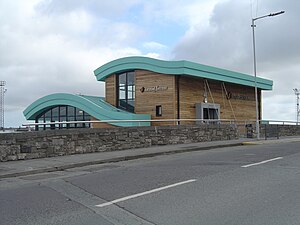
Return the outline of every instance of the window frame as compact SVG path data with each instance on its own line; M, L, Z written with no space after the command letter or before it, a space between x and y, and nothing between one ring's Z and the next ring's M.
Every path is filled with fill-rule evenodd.
M50 122L58 122L79 121L90 121L91 117L89 114L79 108L73 106L67 105L57 105L50 108L45 109L44 111L37 116L36 115L35 121L36 123L41 122L45 123ZM79 127L78 128L90 127L89 123L84 123L80 124L74 123L72 124L67 124L45 125L38 125L36 126L36 130L61 129L75 128ZM64 110L64 113L61 113L61 110Z
M116 75L116 102L117 108L119 108L126 111L134 113L135 109L135 96L136 92L135 79L135 71L128 71L117 74ZM125 76L125 84L120 84L120 78L121 76ZM120 91L124 91L125 92L125 96L121 98L120 93ZM122 100L124 103L124 105L121 104Z

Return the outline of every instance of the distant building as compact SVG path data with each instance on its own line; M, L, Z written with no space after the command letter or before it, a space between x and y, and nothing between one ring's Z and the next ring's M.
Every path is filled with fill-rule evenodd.
M105 81L105 97L90 96L61 93L52 94L41 98L35 101L24 110L24 115L27 120L33 120L37 123L51 122L82 121L88 121L78 124L73 123L67 124L41 125L36 129L48 129L90 127L89 120L132 120L185 119L217 119L240 120L255 120L256 116L255 106L254 77L249 75L186 61L165 61L144 57L127 57L112 61L100 67L94 71L97 81ZM92 127L136 126L141 125L146 126L171 125L175 122L138 122L130 121L126 122L92 123ZM262 107L261 90L272 90L273 81L261 78L257 78L259 106L259 114L260 120ZM181 121L181 124L194 123L196 121Z

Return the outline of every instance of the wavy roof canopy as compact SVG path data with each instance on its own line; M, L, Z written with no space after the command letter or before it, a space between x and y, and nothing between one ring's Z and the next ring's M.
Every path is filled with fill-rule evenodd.
M116 73L120 73L125 71L138 69L147 70L163 74L180 75L192 76L201 78L221 81L231 83L248 86L255 87L255 83L254 76L218 68L204 65L183 60L179 61L166 61L145 57L125 57L110 62L100 67L94 71L94 73L98 81L104 81L109 76ZM257 87L263 90L272 90L273 81L257 77Z
M121 110L107 103L103 98L99 97L92 96L78 95L63 93L57 93L55 94L48 95L37 100L27 107L23 112L23 113L27 120L34 120L37 115L41 114L45 110L53 107L59 105L67 105L76 107L86 112L93 117L99 120L150 120L150 115L144 114L136 114ZM136 126L139 124L136 122L124 122L122 123L109 123L117 126ZM141 126L148 126L151 124L148 122L141 122Z

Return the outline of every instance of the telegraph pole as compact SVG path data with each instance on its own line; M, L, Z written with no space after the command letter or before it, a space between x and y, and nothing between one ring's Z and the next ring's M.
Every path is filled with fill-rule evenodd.
M0 129L3 129L4 131L4 95L6 91L5 87L6 83L5 81L0 81Z
M297 100L296 116L297 118L297 124L298 126L299 118L300 111L299 106L299 99L300 91L296 88L294 89L293 89L295 93Z

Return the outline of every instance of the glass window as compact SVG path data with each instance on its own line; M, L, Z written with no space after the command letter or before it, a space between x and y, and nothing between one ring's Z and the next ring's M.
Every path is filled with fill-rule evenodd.
M156 115L157 117L162 116L162 106L161 105L157 105L156 108Z
M127 104L132 107L134 107L134 100L128 100Z
M120 74L119 77L119 84L121 87L121 85L125 86L126 84L126 73L122 73L124 74Z
M67 116L60 116L59 120L60 122L64 122L67 121Z
M76 121L76 117L72 116L68 116L67 119L67 121Z
M45 118L51 118L51 110L52 109L48 110L45 114Z
M58 121L59 121L59 107L54 107L56 108L52 108L52 117L51 118L53 122Z
M130 72L123 73L118 75L118 80L117 85L118 83L117 92L117 99L118 107L131 112L134 112L135 92L135 76L134 71L130 71Z
M120 85L119 90L119 99L126 99L126 91L125 86L123 87L124 86L121 87Z
M78 108L76 108L76 121L83 121L84 119L84 111Z
M40 115L36 117L35 121L41 123L45 122L46 123L55 122L76 121L89 121L91 117L89 114L78 108L71 106L61 105L63 106L57 106L46 110ZM38 126L36 126L37 131L38 130L47 129L61 129L65 128L82 127L90 127L89 123L85 123L81 124L50 124Z
M52 108L52 117L58 117L59 115L59 107L56 107Z
M60 116L66 116L67 112L67 106L60 106L59 109L60 107L59 111L60 109Z
M88 121L91 120L91 116L85 112L84 113L84 121Z
M128 72L127 75L127 85L131 86L135 85L134 78L135 80L134 73L135 72Z
M67 111L68 117L75 117L75 107L69 106L67 106Z
M52 121L51 118L45 117L45 123L48 123Z
M134 99L134 93L133 86L128 86L128 99Z

